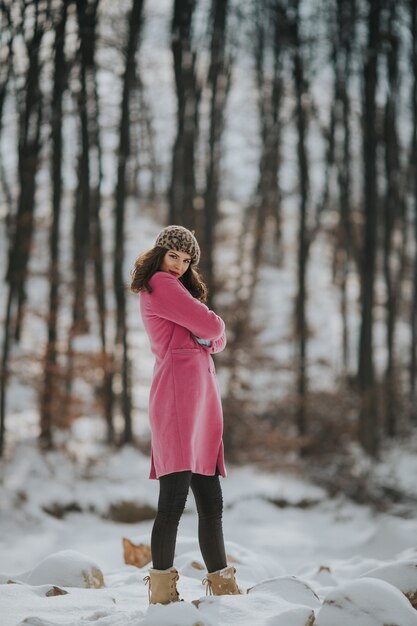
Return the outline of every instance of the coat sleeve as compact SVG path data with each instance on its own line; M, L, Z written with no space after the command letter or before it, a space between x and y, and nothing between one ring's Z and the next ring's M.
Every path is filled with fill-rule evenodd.
M193 297L177 278L166 272L158 271L152 277L150 283L153 290L149 299L151 312L160 317L169 320L186 328L198 336L214 341L221 338L224 333L225 327L224 321L204 304Z
M225 332L223 332L221 336L218 338L212 341L210 346L202 346L206 351L212 354L222 352L226 346L227 341Z

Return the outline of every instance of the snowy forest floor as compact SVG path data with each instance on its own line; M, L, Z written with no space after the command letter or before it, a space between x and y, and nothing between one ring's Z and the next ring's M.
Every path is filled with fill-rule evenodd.
M27 438L15 446L13 457L3 462L0 495L0 626L30 625L35 626L71 626L94 623L98 625L220 626L350 626L417 625L417 613L400 590L411 598L417 589L417 506L413 512L412 503L417 495L415 480L417 458L413 441L385 453L383 460L371 469L359 455L356 463L358 479L368 481L370 494L387 489L404 494L405 510L399 501L384 513L366 504L356 504L341 494L331 498L324 489L289 471L266 472L252 465L228 467L228 477L222 480L224 499L224 532L229 560L236 566L238 583L243 590L256 586L242 597L206 597L202 582L205 572L197 540L197 513L191 492L179 527L175 564L180 573L179 592L186 602L168 606L148 606L148 591L143 581L149 567L138 568L124 563L122 537L148 545L158 497L158 482L148 480L149 458L132 447L112 452L92 441L80 419L56 451L40 454L33 439ZM104 574L104 588L86 588L86 574L95 567ZM53 584L68 593L63 595L47 596ZM190 603L196 598L204 598L198 609Z

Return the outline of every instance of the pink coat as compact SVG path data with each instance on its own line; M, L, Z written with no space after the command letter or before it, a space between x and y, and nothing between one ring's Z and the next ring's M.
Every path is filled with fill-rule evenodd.
M225 327L223 320L206 306L191 295L178 278L166 272L158 271L151 278L149 283L153 290L150 295L144 290L140 295L140 309L145 329L148 334L155 361L149 400L149 417L152 441L150 479L156 479L165 474L186 470L205 475L215 475L217 465L221 476L226 477L222 436L223 430L223 418L220 394L213 360L210 353L222 352L226 344ZM193 334L212 341L210 347L201 345L193 338Z

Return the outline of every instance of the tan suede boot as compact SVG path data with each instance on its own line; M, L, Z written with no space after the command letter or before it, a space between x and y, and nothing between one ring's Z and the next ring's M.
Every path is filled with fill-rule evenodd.
M238 587L234 574L236 573L236 569L232 566L228 566L220 570L207 574L207 577L201 582L207 584L206 591L206 595L210 594L211 595L240 595L241 591Z
M149 576L144 577L145 584L149 584L148 590L149 604L157 604L155 603L167 604L180 601L179 595L176 587L176 583L179 579L178 571L173 567L166 570L159 570L151 568L149 571Z

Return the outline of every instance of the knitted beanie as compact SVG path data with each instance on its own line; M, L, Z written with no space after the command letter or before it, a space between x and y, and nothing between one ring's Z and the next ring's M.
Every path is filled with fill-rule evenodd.
M194 231L191 231L180 225L170 225L163 229L159 234L154 245L168 249L173 249L177 251L181 251L189 254L192 258L192 264L197 265L200 258L200 250L199 245L194 235Z

